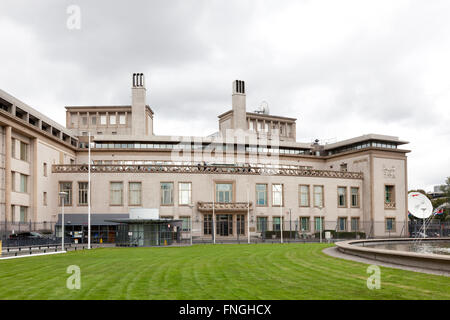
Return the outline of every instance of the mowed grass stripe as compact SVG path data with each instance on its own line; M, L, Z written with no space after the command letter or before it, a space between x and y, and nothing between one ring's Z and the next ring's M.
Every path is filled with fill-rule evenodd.
M105 248L86 251L71 252L63 255L46 256L0 261L0 299L450 299L450 281L448 277L437 276L388 268L381 268L381 290L367 290L366 281L368 276L366 264L334 258L324 254L320 251L330 244L259 244L257 245L198 245L190 247L142 248ZM70 290L66 288L66 281L69 276L65 270L70 265L78 265L81 269L81 290Z

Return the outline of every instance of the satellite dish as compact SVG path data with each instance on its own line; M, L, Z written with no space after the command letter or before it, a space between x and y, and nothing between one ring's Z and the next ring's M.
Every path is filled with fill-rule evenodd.
M268 115L269 113L269 106L267 102L268 101L263 101L260 103L259 110L260 110L262 114L264 114Z
M421 193L417 192L410 192L408 195L408 210L414 217L422 219L425 219L431 216L433 208L431 202L428 198L428 197Z

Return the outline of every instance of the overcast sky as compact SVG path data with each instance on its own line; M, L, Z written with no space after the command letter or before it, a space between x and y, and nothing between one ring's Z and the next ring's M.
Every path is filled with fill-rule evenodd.
M409 188L423 188L429 190L450 175L450 1L361 1L286 1L245 0L119 1L40 1L1 0L0 5L0 88L4 90L60 123L65 124L65 105L110 105L131 103L131 76L133 72L143 72L146 77L148 101L155 113L154 123L156 135L207 135L218 131L217 115L231 109L231 84L234 79L246 80L247 110L253 112L263 99L268 102L271 114L297 118L297 141L309 142L316 138L323 142L341 140L369 133L393 135L411 142L406 148L413 151L408 155ZM81 10L81 29L69 29L67 7L76 4Z

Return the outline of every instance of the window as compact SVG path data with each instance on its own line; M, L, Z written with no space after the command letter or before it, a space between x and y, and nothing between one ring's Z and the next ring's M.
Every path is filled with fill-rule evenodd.
M273 231L281 231L280 217L274 217L273 220Z
M12 191L17 191L16 188L16 173L13 171L11 171L11 185Z
M338 207L347 207L347 201L346 203L347 197L347 188L345 187L338 187Z
M240 235L245 235L245 215L238 215L236 216L237 230L237 234Z
M100 118L100 124L102 125L106 125L106 115L101 115Z
M256 184L256 205L259 206L267 206L267 184Z
M16 139L12 138L11 141L11 152L12 158L16 158Z
M140 206L142 203L142 183L140 182L129 182L129 205L132 206Z
M385 219L385 223L386 231L389 232L395 232L396 226L395 222L395 218L387 218Z
M173 205L173 182L162 182L161 185L161 205Z
M308 217L300 217L300 223L301 231L310 231L310 218Z
M43 165L43 176L46 177L47 177L47 163L44 162Z
M281 184L273 184L272 187L272 205L275 206L282 206L283 204L283 185Z
M359 223L360 219L358 218L351 218L351 231L359 231Z
M249 124L249 129L250 131L254 131L254 125L253 121L250 121Z
M20 160L27 161L28 161L28 144L25 143L21 141L20 144Z
M22 206L20 206L20 218L19 222L27 222L27 219L28 207Z
M78 182L78 205L88 205L88 182Z
M192 184L189 182L180 182L179 185L179 204L182 205L187 205L191 204L191 188Z
M324 229L322 229L323 225L323 217L315 217L315 231L320 231Z
M119 117L119 124L124 125L126 124L126 115L124 114L120 114Z
M10 222L14 222L12 223L16 222L16 221L15 217L16 219L15 205L11 205L11 215L12 221Z
M323 186L314 186L314 207L324 207L323 190Z
M59 199L59 204L61 207L64 200L64 206L71 206L72 204L72 182L60 182L59 185L59 192L64 192L67 194L62 197L58 195Z
M123 205L123 182L110 182L110 205Z
M83 126L87 125L88 119L86 116L83 116L82 119L82 125L85 125Z
M47 206L47 192L43 192L43 206Z
M351 187L351 207L359 207L359 188L357 187Z
M190 231L191 217L185 216L187 217L180 217L180 218L182 221L182 231Z
M395 208L395 190L393 185L385 185L385 208Z
M109 119L110 117L110 123L111 125L115 125L116 123L116 116L114 115L110 115Z
M267 231L267 217L257 217L257 232L263 232Z
M343 217L339 217L338 220L338 231L346 231L347 229L347 218Z
M208 214L206 215L204 215L204 228L203 233L206 235L211 235L212 233L212 215Z
M221 203L229 203L233 202L233 184L231 183L217 183L216 186L216 202Z
M19 191L23 193L27 193L28 185L28 176L21 174L20 175L20 189Z
M91 123L92 125L96 125L96 120L97 120L96 116L92 116L91 119Z
M299 194L300 200L299 198L300 206L303 207L309 207L309 202L310 202L309 198L310 196L309 189L309 185L300 185L300 191L299 189L300 196Z

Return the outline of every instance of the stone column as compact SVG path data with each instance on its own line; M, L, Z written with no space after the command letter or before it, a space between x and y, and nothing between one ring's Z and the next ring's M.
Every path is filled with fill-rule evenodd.
M11 163L12 153L11 155L12 139L11 141L12 130L11 126L6 126L5 129L5 215L6 221L12 221L11 202L11 190L12 186L11 167Z

